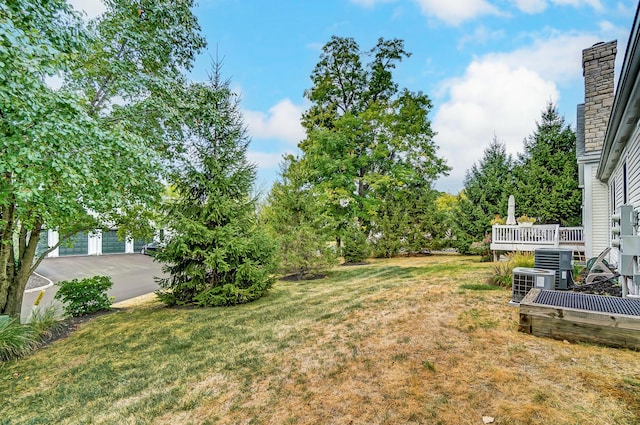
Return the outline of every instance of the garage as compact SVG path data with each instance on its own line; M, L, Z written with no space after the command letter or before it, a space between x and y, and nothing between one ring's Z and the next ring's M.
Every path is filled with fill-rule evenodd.
M142 248L148 241L146 241L142 239L135 239L134 242L134 252L140 252Z
M64 242L59 248L59 256L78 255L88 255L88 234L85 232L81 232L72 236L69 240Z
M117 230L111 230L107 231L102 231L102 254L122 253L126 253L126 242L123 240L119 240L117 234Z

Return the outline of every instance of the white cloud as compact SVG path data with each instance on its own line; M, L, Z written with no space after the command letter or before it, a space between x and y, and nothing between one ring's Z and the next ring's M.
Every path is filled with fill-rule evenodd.
M597 10L601 10L603 7L600 0L551 0L551 2L557 5L566 6L581 7L586 5L590 6Z
M100 0L69 0L69 4L70 4L78 11L84 11L89 19L95 18L103 13L106 9L104 3Z
M549 2L546 0L514 0L516 7L523 12L531 14L540 13L546 10ZM603 8L600 0L551 0L549 1L555 5L562 6L570 6L578 8L578 7L589 6L596 10L602 10Z
M288 99L284 99L269 109L268 113L264 113L259 111L242 111L250 134L252 138L270 138L283 140L292 145L295 145L305 137L305 132L300 122L302 114L305 109L303 106L295 105Z
M247 153L247 157L248 161L257 165L261 170L270 169L277 169L282 160L282 156L291 152L272 153L262 152L249 150Z
M518 9L526 13L533 14L540 13L544 11L547 7L547 0L515 0L516 5Z
M505 143L509 153L514 154L522 151L522 141L533 132L542 110L548 101L557 102L559 98L558 85L570 85L582 82L582 50L599 41L612 39L620 29L606 23L601 23L601 34L566 33L550 32L543 37L536 38L531 44L510 52L488 54L473 61L462 77L445 81L442 87L444 102L435 115L433 125L438 134L436 140L441 149L441 153L453 168L450 176L439 181L437 185L438 189L456 192L461 189L465 172L482 157L484 151L494 136Z
M494 136L505 143L509 153L514 154L522 151L522 141L535 130L535 122L548 101L557 102L559 98L558 84L576 84L582 81L581 51L601 40L598 36L578 33L560 33L552 32L541 38L537 38L529 45L508 53L492 53L476 59L468 67L462 77L445 81L442 87L444 102L435 114L433 125L438 134L436 140L441 149L441 153L453 168L450 176L437 183L438 189L456 192L461 189L465 172L482 157L484 151ZM607 37L616 30L604 24L602 36Z
M523 140L534 131L535 124L547 102L551 101L556 102L559 96L558 90L553 82L544 79L536 72L521 66L515 66L489 58L472 61L463 77L446 81L446 89L449 94L449 100L440 107L435 116L433 126L438 133L435 141L440 147L440 154L444 156L453 168L449 177L440 179L437 184L437 189L456 192L462 188L462 183L466 171L482 157L484 150L495 136L506 144L507 152L514 154L521 151Z
M582 78L582 50L592 45L599 40L597 36L577 33L575 34L553 34L549 37L544 39L536 39L533 44L508 53L496 53L485 56L488 60L505 63L512 67L521 66L534 71L546 79L561 82Z
M475 28L473 32L465 36L461 37L459 42L458 47L461 48L468 44L472 44L483 45L491 41L495 41L504 38L505 34L504 30L489 30L485 25L480 25Z
M465 21L473 19L483 15L499 15L500 13L498 9L485 0L450 0L446 1L438 0L414 0L424 14L430 17L434 17L450 25L456 26Z
M389 3L397 1L395 0L350 0L352 3L365 7L369 8L381 3Z

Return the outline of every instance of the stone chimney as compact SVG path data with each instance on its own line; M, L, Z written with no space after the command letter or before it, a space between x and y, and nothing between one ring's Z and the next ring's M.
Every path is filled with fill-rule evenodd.
M606 43L600 42L582 51L583 72L585 83L584 128L584 153L587 154L601 151L614 99L614 64L617 51L616 40Z

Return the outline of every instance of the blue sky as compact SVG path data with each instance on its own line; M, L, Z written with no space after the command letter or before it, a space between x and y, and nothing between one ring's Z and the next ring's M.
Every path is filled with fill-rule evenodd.
M571 127L575 126L576 105L584 98L581 59L581 51L599 41L618 40L617 70L622 62L630 29L638 2L631 0L296 0L200 0L195 11L208 42L208 49L197 61L191 75L193 80L204 80L216 51L224 61L223 71L241 97L244 117L252 138L248 159L258 164L258 186L267 191L277 174L283 153L298 153L297 143L305 137L299 121L302 113L309 105L302 94L311 86L310 76L319 57L321 47L334 35L354 38L364 52L373 47L379 37L404 39L406 49L413 54L396 68L395 78L400 86L428 94L434 105L430 115L440 153L453 169L449 176L438 180L435 188L455 194L462 189L465 171L478 161L494 136L506 144L508 152L514 155L522 151L524 138L532 133L546 103L552 100ZM92 17L104 10L99 0L71 0L72 4Z

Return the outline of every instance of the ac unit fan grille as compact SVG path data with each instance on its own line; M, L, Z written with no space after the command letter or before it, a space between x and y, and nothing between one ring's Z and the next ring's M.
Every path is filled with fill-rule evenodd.
M513 301L521 301L528 292L530 290L534 287L535 281L535 276L533 275L514 273L513 278L512 293L512 297Z
M512 281L512 302L519 303L533 287L541 287L545 289L551 289L553 285L553 279L554 275L553 271L520 267L513 270Z
M568 289L573 283L573 267L572 263L573 251L566 249L558 249L540 248L535 250L534 261L536 269L537 268L552 270L556 271L555 280L555 289L559 289L561 290Z

